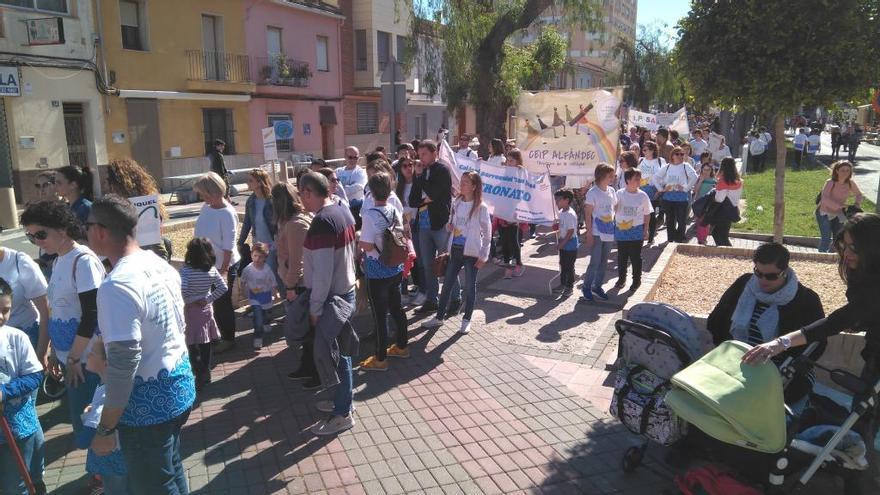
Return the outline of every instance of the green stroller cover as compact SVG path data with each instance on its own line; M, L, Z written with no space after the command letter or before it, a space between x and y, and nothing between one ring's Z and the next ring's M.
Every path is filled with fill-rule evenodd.
M736 341L726 341L694 363L671 377L672 388L666 398L666 404L681 418L717 440L765 453L777 453L784 449L787 443L782 377L773 362L756 365L748 365L741 362L742 357L752 346Z

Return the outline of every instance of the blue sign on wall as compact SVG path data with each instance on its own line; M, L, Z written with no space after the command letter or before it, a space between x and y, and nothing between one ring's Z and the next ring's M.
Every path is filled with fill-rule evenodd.
M273 124L277 141L278 140L287 140L293 137L294 130L293 121L291 120L280 120L282 121L277 121Z

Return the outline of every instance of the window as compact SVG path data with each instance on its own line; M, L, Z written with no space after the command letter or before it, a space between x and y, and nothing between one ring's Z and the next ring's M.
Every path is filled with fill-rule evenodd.
M144 51L146 49L145 35L146 31L143 20L145 17L142 3L135 0L120 0L119 4L120 8L120 19L122 39L122 44L124 49Z
M0 0L0 5L6 5L16 7L38 10L66 14L68 13L67 2L66 0Z
M356 69L358 71L367 71L367 47L366 49L367 41L366 30L361 29L359 30L355 30L355 47Z
M406 60L407 52L407 48L408 38L401 36L397 36L396 38L397 60L402 62Z
M378 132L378 104L374 103L357 103L357 126L358 134L374 134Z
M276 139L277 151L282 152L288 152L293 151L293 139L287 139L283 140L281 139ZM275 122L288 120L292 121L292 114L268 114L268 126L273 126Z
M318 71L329 71L329 57L328 53L329 47L329 39L325 36L317 36L316 45L316 67Z
M413 130L415 134L416 139L427 139L427 115L423 113L423 114L414 116L414 126Z
M271 63L275 57L282 53L282 28L267 26L267 54Z
M385 67L391 57L391 37L390 33L379 31L377 31L377 44L378 68L381 72Z
M205 144L205 153L208 154L213 148L213 142L217 139L221 139L226 142L225 154L230 155L235 154L235 134L233 113L232 109L211 109L205 108L203 111L203 129Z

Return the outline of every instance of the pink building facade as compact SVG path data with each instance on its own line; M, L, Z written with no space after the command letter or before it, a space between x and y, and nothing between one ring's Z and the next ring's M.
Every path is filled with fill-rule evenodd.
M250 0L245 3L245 23L246 45L256 90L249 105L251 142L255 152L262 150L261 128L270 126L276 120L292 120L294 130L292 139L277 141L279 159L286 160L310 155L327 159L341 157L344 146L343 121L342 117L341 30L345 19L336 1Z

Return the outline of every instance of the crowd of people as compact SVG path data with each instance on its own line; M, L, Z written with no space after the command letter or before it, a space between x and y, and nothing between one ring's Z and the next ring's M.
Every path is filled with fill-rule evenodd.
M35 485L43 488L43 437L35 407L35 392L46 374L63 379L77 446L88 449L86 470L93 476L89 484L109 494L188 493L180 455L180 432L200 391L210 385L214 356L238 346L233 287L246 303L253 324L252 347L259 351L273 329L268 314L278 301L284 301L284 335L296 358L288 377L307 390L333 390L331 399L313 405L328 416L310 429L317 436L335 435L354 426L353 370L388 371L393 359L410 358L408 310L424 317L421 327L436 330L460 314L459 334L472 332L479 270L492 261L504 268L504 278L521 277L526 269L521 249L524 239L535 235L535 226L490 215L479 171L466 172L456 181L448 164L440 162L437 142L425 140L400 144L393 159L381 148L363 155L357 147L345 148L345 164L334 170L318 159L289 182L276 183L259 167L247 174L250 191L241 220L229 197L229 185L222 166L222 143L217 143L212 169L193 184L203 202L179 272L170 266L170 242L141 247L136 240L137 212L126 198L159 193L154 180L134 160L113 161L108 168L106 197L93 198L91 170L69 166L58 170L55 183L60 200L44 200L28 205L20 218L28 239L41 249L40 263L9 248L0 248L0 322L7 351L7 382L0 389L8 418ZM617 289L632 295L641 285L643 248L654 245L658 229L665 224L669 242L684 242L692 218L698 242L729 246L730 226L738 220L743 181L723 137L706 128L697 128L688 141L670 129L622 131L618 163L597 165L592 182L566 187L566 177L552 177L558 220L555 230L560 270L557 296L572 296L576 280L575 265L582 243L588 249L589 263L583 278L581 303L610 298L603 288L610 252L617 248ZM742 277L724 296L709 321L717 339L732 337L760 345L823 316L815 294L798 283L782 246L767 245L756 252L754 274ZM840 161L817 199L816 218L823 236L820 251L857 252L846 206L849 197L862 201L849 162ZM511 167L524 167L516 142L492 139L486 162ZM359 308L369 306L372 316L369 356L358 363L360 340L350 321ZM23 484L11 460L0 455L0 489L22 494ZM750 158L758 168L770 138L761 128L750 136ZM472 136L461 135L457 154L476 158ZM810 339L831 330L810 331Z

